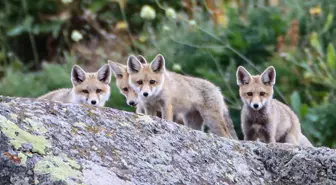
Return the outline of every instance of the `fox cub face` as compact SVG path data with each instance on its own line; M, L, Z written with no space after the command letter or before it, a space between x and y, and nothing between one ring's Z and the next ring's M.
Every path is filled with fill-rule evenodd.
M116 84L121 94L122 94L126 97L126 101L128 105L132 106L136 106L138 103L138 96L134 89L129 85L129 74L127 71L127 66L119 63L115 63L115 62L109 60L108 62L111 67L112 70L116 79ZM143 56L139 55L137 58L141 63L146 64L147 62Z
M137 94L136 93L130 86L128 80L129 82L129 75L127 72L127 66L117 63L115 63L111 61L109 61L109 63L111 67L113 72L116 79L116 84L121 94L122 94L126 97L126 101L128 105L132 106L136 106L138 102Z
M161 91L163 87L164 80L165 64L165 60L163 56L159 54L155 58L150 64L145 63L145 64L141 63L135 56L130 56L128 59L127 66L127 70L130 74L129 81L130 86L138 93L138 95L144 98L150 98L150 97L158 95Z
M73 92L75 96L73 96L75 102L100 106L104 106L105 103L108 99L110 95L110 88L109 84L111 79L111 67L107 64L100 68L97 72L93 73L89 73L85 72L82 68L77 65L73 66L71 74L71 79L73 86Z
M273 96L273 87L275 83L276 75L275 68L272 66L268 67L261 75L252 76L244 67L240 66L239 66L236 73L237 83L239 86L239 90L240 96L244 104L248 106L252 109L255 110L259 110L263 108L272 98Z

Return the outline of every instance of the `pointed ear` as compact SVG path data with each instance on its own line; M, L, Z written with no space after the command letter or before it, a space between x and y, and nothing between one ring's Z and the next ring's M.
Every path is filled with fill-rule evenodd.
M150 65L151 69L155 72L163 72L161 73L165 72L165 61L164 57L160 54L158 54L151 63Z
M239 66L236 73L237 83L238 86L245 84L248 84L249 83L251 79L251 75L250 74L244 67L240 66Z
M108 60L108 62L112 70L112 73L113 71L115 77L118 78L122 78L123 76L127 71L127 66L117 63L116 63L112 61Z
M86 77L85 76L85 72L82 68L77 65L74 65L72 69L71 76L71 78L72 84L76 86L77 85L82 83L82 81L83 83Z
M147 64L147 62L145 58L141 55L138 55L137 58L140 62L140 63L145 64Z
M132 55L128 57L127 66L127 72L130 73L135 73L139 72L142 67L142 64L140 62L135 56Z
M276 72L274 67L272 66L271 66L267 68L261 75L262 82L265 84L272 85L276 84L275 83L276 77Z
M98 80L107 84L109 84L111 80L112 71L110 65L108 64L106 64L102 66L97 72L97 76Z

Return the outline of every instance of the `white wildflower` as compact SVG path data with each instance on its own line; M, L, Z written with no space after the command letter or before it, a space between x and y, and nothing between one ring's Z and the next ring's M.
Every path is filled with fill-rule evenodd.
M156 15L156 13L154 9L150 6L148 5L144 5L141 9L140 16L144 19L151 20L155 19Z
M75 30L73 31L72 31L71 35L71 39L75 41L76 42L77 42L83 39L83 36L79 31Z
M62 0L63 5L64 4L68 4L73 2L73 0Z
M194 26L197 24L195 20L190 20L189 23L189 25Z
M171 28L165 25L163 27L164 32L165 31L169 31L170 29Z
M168 18L176 19L176 13L174 9L172 8L167 8L165 13Z

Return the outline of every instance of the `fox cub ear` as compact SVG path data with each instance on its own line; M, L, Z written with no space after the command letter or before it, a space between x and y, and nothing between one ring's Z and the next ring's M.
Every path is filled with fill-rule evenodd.
M145 58L141 55L138 55L137 58L140 62L140 63L145 64L147 64L147 62Z
M130 73L135 73L139 72L142 66L141 62L134 56L132 55L128 57L127 66L127 72Z
M123 78L123 76L127 71L127 66L117 63L114 62L110 60L108 60L108 62L113 72L115 77L118 78Z
M272 66L271 66L267 68L261 75L262 82L265 84L272 85L274 85L275 84L276 74L275 68Z
M82 83L82 81L83 83L86 77L85 76L85 72L82 68L77 65L74 65L72 69L71 76L71 80L73 85L77 85Z
M155 72L163 72L161 73L165 72L165 61L164 57L160 54L158 54L151 63L150 68L151 66L151 69Z
M97 76L98 80L104 83L109 84L111 80L111 74L112 74L110 65L108 64L106 64L102 66L97 72Z
M236 73L237 83L238 86L245 84L248 84L249 83L251 79L251 75L250 74L244 67L240 66L239 66Z

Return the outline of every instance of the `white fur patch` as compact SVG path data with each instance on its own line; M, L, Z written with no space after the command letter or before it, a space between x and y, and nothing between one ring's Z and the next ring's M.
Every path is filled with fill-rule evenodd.
M82 96L78 94L77 95L73 89L71 92L72 99L72 103L77 104L81 104L86 103L86 97L84 96Z
M153 88L152 93L153 91L153 96L158 96L161 92L163 90L163 86L164 84L165 78L164 74L162 74L162 78L161 82L158 87Z
M260 102L252 102L251 101L250 106L253 110L260 110L263 106L264 105ZM258 105L258 108L254 108L255 103L256 104Z
M128 82L132 89L134 90L139 94L141 91L140 87L138 87L134 84L132 82L131 78L129 78L129 82Z
M99 99L100 101L98 103L99 106L104 106L107 100L108 102L110 95L110 88L108 88L108 92L103 94L99 95Z

